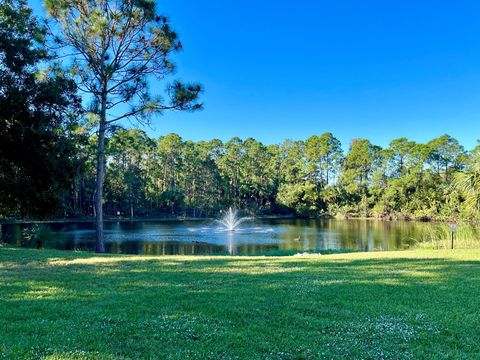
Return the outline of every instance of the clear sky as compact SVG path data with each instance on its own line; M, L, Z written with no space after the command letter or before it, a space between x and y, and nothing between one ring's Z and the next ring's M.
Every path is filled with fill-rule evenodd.
M394 138L404 136L421 143L446 133L458 138L467 149L473 148L480 136L480 1L380 0L298 0L294 1L252 0L158 0L158 10L169 17L174 28L180 35L185 50L176 57L178 68L177 78L187 81L200 81L204 86L205 111L197 113L172 113L156 118L147 133L156 136L175 131L185 139L204 140L215 138L226 140L234 136L255 138L267 144L282 141L286 138L301 139L330 130L347 147L352 138L365 137L377 145L386 146ZM29 0L37 14L43 14L40 0Z

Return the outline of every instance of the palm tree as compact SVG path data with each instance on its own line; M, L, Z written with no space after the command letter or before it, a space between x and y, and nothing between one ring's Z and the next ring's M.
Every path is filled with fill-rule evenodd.
M461 193L465 200L464 205L466 211L475 217L477 217L480 213L480 153L476 152L471 159L469 165L465 171L456 174L454 184L455 188Z

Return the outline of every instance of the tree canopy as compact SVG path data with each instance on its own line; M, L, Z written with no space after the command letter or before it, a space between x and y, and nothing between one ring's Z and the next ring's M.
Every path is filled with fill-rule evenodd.
M0 215L37 216L54 215L54 209L62 208L64 189L68 186L73 176L76 160L74 144L76 140L74 130L78 116L81 112L80 102L75 83L57 68L47 68L44 63L49 60L49 55L45 47L45 27L34 17L24 1L7 0L0 3L0 201Z

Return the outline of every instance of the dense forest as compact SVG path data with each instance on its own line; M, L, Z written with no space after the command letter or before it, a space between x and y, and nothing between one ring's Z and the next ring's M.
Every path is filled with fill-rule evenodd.
M304 141L287 140L280 144L266 145L252 138L244 140L234 138L225 143L219 140L194 142L183 140L177 133L150 139L143 130L118 128L108 139L106 149L107 158L104 208L106 215L123 217L177 215L197 217L214 215L231 205L256 214L293 214L303 216L333 215L428 219L473 218L476 214L465 200L466 195L458 185L462 176L474 170L480 160L479 148L467 153L455 138L445 135L422 145L403 138L393 140L388 148L383 149L366 139L353 139L345 154L340 143L331 133L311 137ZM7 181L11 189L8 195L15 198L11 201L2 193L2 216L93 216L93 201L95 185L95 135L91 135L85 126L76 125L75 131L62 136L70 152L62 153L61 162L48 163L48 168L38 169L35 162L29 171L40 172L42 176L2 178L2 190ZM31 207L32 199L42 199L35 207Z
M279 144L264 144L252 138L245 139L233 138L226 143L217 139L195 142L185 140L175 133L153 139L138 128L127 129L119 123L108 128L105 139L105 164L104 209L107 216L137 217L170 215L194 217L214 216L227 207L240 208L251 214L276 214L306 216L331 215L423 219L477 218L480 207L480 146L468 152L454 137L444 135L422 144L401 137L391 141L387 148L382 148L365 139L354 139L344 147L330 131L302 140L286 140ZM0 218L89 217L94 216L98 130L98 117L82 104L80 92L70 73L63 71L47 48L45 28L24 4L15 6L13 1L5 1L0 10ZM319 128L328 128L328 121L319 119Z

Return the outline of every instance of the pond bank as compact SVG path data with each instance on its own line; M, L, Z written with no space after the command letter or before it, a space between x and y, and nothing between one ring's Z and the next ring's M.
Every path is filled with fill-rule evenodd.
M195 217L173 216L162 216L160 217L136 217L132 218L126 217L105 217L103 222L144 222L167 221L195 221L214 220L218 217ZM74 223L78 222L89 223L95 222L95 217L81 217L79 218L65 218L35 219L0 219L0 224L22 224L41 223L45 224L50 223ZM255 216L256 219L306 219L303 217L284 215L266 215L262 216Z

